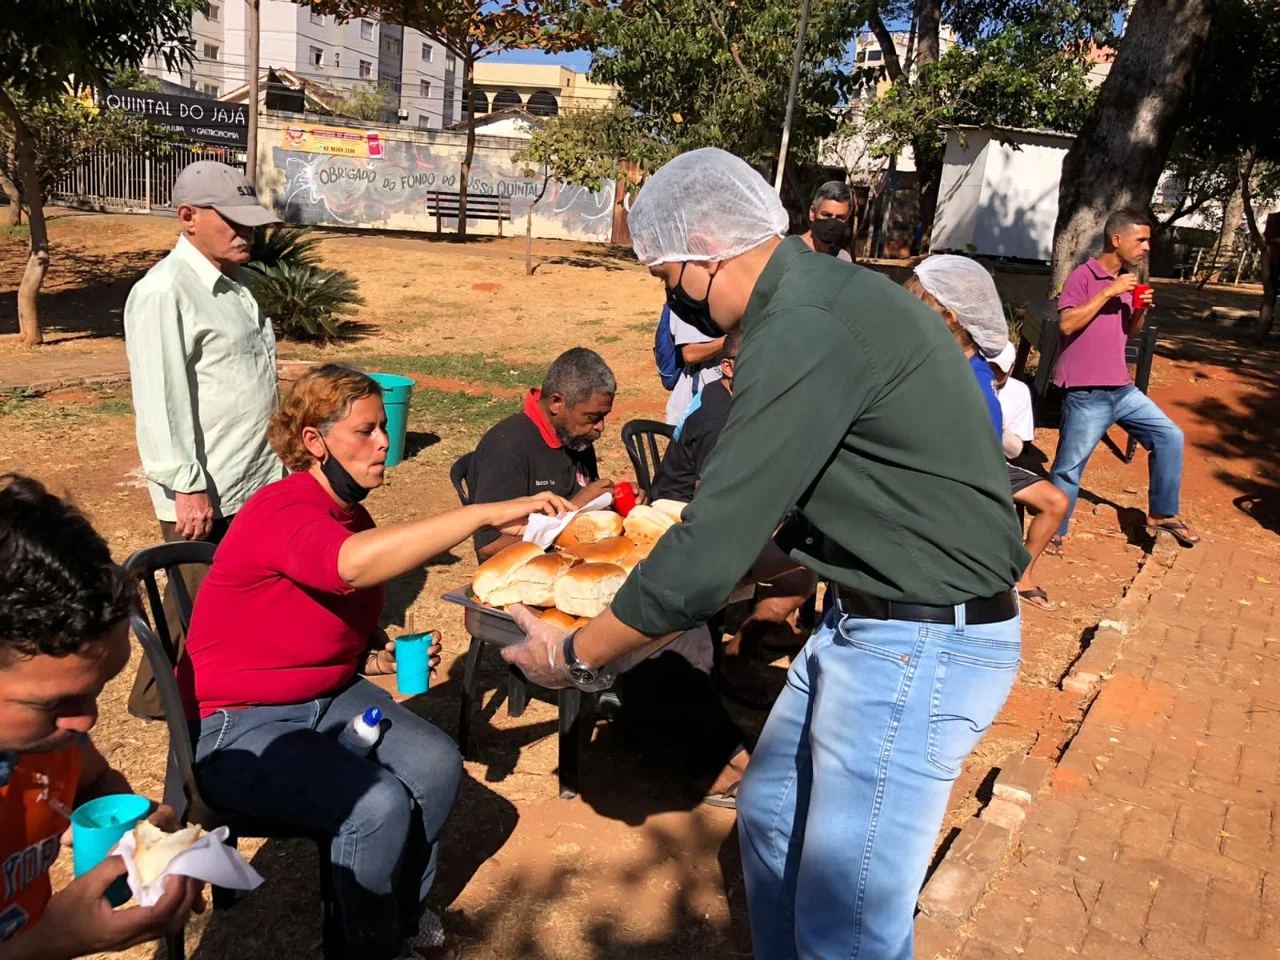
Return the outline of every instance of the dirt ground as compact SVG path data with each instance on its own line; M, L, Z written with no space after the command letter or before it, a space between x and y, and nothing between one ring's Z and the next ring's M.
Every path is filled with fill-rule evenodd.
M556 711L550 702L535 701L518 721L508 717L498 690L505 672L494 654L481 665L486 706L473 728L473 755L444 842L435 902L447 909L472 958L650 958L750 956L733 813L698 806L699 791L673 774L665 757L628 742L610 722L600 723L583 755L583 794L571 802L557 798ZM526 276L520 240L435 243L414 237L331 235L321 247L326 261L354 274L367 301L348 339L325 349L282 343L281 356L333 360L413 375L419 382L410 416L409 457L367 503L380 524L441 511L456 504L447 469L490 425L515 408L520 394L561 350L582 344L599 350L617 373L620 390L610 428L598 447L603 471L621 478L632 474L617 432L630 418L660 416L666 399L652 367L652 331L662 300L661 287L623 251L553 242L535 243L536 273ZM1241 288L1196 289L1157 280L1162 336L1150 394L1184 427L1188 439L1183 494L1186 517L1209 537L1218 532L1279 556L1280 496L1277 352L1252 349L1238 333L1192 322L1211 305L1255 307L1257 292ZM1066 558L1042 561L1039 581L1061 605L1057 612L1025 611L1024 666L1012 697L957 783L942 840L980 804L993 767L1019 751L1055 755L1079 716L1080 702L1056 689L1091 627L1120 595L1138 568L1146 541L1139 528L1145 503L1145 452L1129 466L1104 449L1092 459ZM175 221L163 218L67 214L51 222L55 258L41 302L49 344L31 357L16 346L15 292L24 257L20 240L0 236L0 381L25 363L81 365L117 361L122 356L121 313L129 285L173 243ZM37 399L0 396L0 472L27 472L76 497L121 559L158 538L140 474L127 389L66 390ZM200 959L288 960L319 955L315 853L301 842L243 842L242 847L268 885L230 910L208 915L189 926L188 953ZM393 636L408 612L442 634L447 678L411 705L448 732L456 733L462 661L468 643L458 610L437 598L470 578L475 561L465 545L393 585L384 618ZM166 739L164 725L136 722L124 710L133 664L107 689L95 738L142 794L161 795ZM1043 295L1043 276L999 271L1000 290L1015 302ZM1051 460L1055 433L1041 430L1036 445ZM764 715L735 713L753 736ZM779 683L786 663L768 668Z

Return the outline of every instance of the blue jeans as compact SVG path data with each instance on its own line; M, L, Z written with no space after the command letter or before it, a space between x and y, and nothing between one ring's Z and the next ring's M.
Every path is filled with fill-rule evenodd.
M843 616L838 605L831 609L790 669L786 685L768 719L741 785L738 803L740 841L755 956L761 960L911 960L915 905L954 782L963 762L996 717L1014 681L1020 662L1020 618L983 626L966 626L960 606L954 626Z
M1058 448L1050 474L1051 481L1069 497L1069 508L1057 534L1065 536L1079 493L1082 476L1090 456L1113 424L1119 424L1149 450L1149 513L1156 517L1172 517L1178 515L1184 441L1183 433L1155 403L1132 384L1124 387L1067 390L1063 401Z
M437 838L456 797L463 767L459 751L449 736L395 702L387 692L360 677L332 697L302 703L218 712L200 721L195 754L197 775L204 798L217 809L334 833L331 856L349 958L373 960L396 957L404 937L416 933L422 902L434 880L437 858ZM349 720L371 706L378 706L384 715L382 740L365 759L340 746L336 738Z

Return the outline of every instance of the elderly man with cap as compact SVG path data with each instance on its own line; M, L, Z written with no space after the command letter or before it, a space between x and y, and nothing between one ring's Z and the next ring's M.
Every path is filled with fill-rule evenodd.
M255 229L280 220L259 204L255 190L238 168L204 160L183 168L171 193L181 229L174 249L133 287L126 303L124 318L139 454L163 539L221 541L234 515L256 490L283 476L283 467L267 441L267 424L276 407L276 343L269 318L263 316L242 275ZM130 700L129 711L144 718L163 715L150 671L143 661ZM165 604L170 631L180 651L184 640L175 597L166 592ZM207 568L189 566L184 580L193 597Z
M1030 391L1025 384L1009 377L1016 350L1008 337L1008 327L1000 297L990 274L981 264L965 256L936 255L921 262L903 286L937 312L952 333L973 370L988 407L991 423L1006 455L1011 461L1021 454L1024 444L1034 439L1034 424ZM1031 558L1016 586L1023 602L1048 612L1057 608L1034 578L1035 565L1068 512L1069 500L1046 478L1010 461L1006 465L1014 504L1031 509L1033 517L1023 542ZM986 431L981 423L975 429Z
M782 240L789 219L775 192L749 164L720 150L703 149L673 159L644 185L629 216L634 246L683 318L714 335L743 329L730 415L692 503L621 588L608 611L569 634L517 610L528 641L503 652L538 684L599 688L614 664L710 618L792 510L777 538L791 567L805 566L836 586L837 599L794 662L742 782L738 802L740 839L755 952L761 958L910 960L915 903L956 776L1008 695L1020 663L1020 622L1014 584L1026 563L997 437L974 433L986 407L955 341L925 306L883 276L816 253L799 237Z

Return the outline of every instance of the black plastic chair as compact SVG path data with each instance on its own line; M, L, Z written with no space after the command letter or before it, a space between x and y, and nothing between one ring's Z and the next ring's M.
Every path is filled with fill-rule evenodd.
M669 442L674 435L674 427L658 421L640 419L631 421L623 426L621 435L623 443L635 471L637 482L647 497L659 471L665 446L660 450L659 437Z
M558 690L559 726L559 780L561 798L572 799L579 791L579 742L581 734L581 692L575 688ZM477 694L479 660L487 641L472 636L465 660L458 727L458 745L464 757L469 757L471 719L474 713ZM519 670L513 666L508 668L507 687L507 712L512 719L522 716L529 702L529 682ZM471 504L471 492L466 482L473 451L455 460L450 471L450 479L463 507Z
M194 771L194 751L175 674L176 651L168 629L156 576L163 569L179 600L179 619L185 631L189 626L193 603L180 573L183 565L212 563L216 546L206 541L165 543L138 551L124 564L127 574L143 583L155 629L138 613L131 618L131 624L152 669L168 727L169 747L163 801L174 809L179 819L197 823L208 830L225 825L230 833L228 841L234 846L239 838L289 839L304 838L315 842L319 854L324 960L339 960L346 954L330 858L332 835L295 826L222 812L211 807L203 798ZM183 936L178 934L165 939L168 960L184 960ZM235 904L234 892L213 887L214 909L224 909Z

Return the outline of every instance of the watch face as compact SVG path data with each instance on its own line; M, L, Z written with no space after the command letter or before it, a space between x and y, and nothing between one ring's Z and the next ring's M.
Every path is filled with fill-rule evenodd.
M586 667L578 666L574 666L569 669L569 674L572 681L577 684L589 684L594 683L597 677L596 671Z

